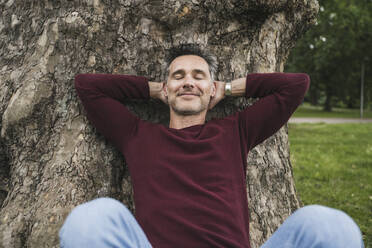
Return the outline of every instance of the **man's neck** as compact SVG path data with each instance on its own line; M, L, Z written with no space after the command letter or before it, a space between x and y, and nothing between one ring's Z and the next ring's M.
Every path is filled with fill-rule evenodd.
M206 112L201 112L200 114L196 115L188 115L186 116L182 115L178 115L173 112L171 112L170 115L170 120L169 127L172 128L176 129L180 129L196 125L203 124L205 123Z

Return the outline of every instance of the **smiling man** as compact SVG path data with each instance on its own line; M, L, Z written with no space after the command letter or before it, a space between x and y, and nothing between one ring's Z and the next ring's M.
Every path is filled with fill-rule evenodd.
M301 73L249 73L246 77L227 82L216 81L217 62L214 57L194 45L184 45L171 50L168 60L166 81L161 83L151 82L144 76L100 74L78 74L75 79L75 87L86 111L87 117L100 133L116 146L125 157L132 179L136 211L135 218L121 202L110 198L99 198L80 205L73 209L59 232L61 247L136 247L175 248L190 247L249 248L249 217L246 184L246 165L247 153L282 127L302 101L310 83L308 75ZM320 248L353 247L363 247L360 230L352 219L341 211L317 205L312 205L300 209L290 216L263 246L267 248L280 247L316 247ZM121 102L124 98L159 99L169 105L170 115L169 126L144 121L129 111ZM224 118L206 121L206 112L227 96L260 97L253 105Z
M193 55L184 55L175 59L170 66L169 71L171 72L167 82L166 93L170 107L171 115L173 116L177 115L182 116L197 116L202 118L206 113L210 100L215 94L215 87L210 75L207 62L201 57ZM196 120L197 118L193 117L189 120ZM201 120L201 124L205 121ZM177 126L177 124L170 124Z
M169 67L167 82L165 86L163 85L160 97L161 98L165 96L170 107L170 127L178 129L198 124L202 124L205 122L205 118L210 102L216 94L217 83L213 81L208 64L203 58L195 55L184 55L178 57L173 60ZM154 85L151 82L150 85Z

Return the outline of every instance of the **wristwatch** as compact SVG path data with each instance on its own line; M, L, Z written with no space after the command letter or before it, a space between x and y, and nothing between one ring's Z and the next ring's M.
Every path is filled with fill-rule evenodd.
M225 96L230 96L232 93L232 83L230 82L226 83L225 84Z

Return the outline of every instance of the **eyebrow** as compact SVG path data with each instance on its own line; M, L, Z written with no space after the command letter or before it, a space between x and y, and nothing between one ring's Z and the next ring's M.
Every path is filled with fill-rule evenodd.
M198 74L199 73L204 75L202 76L207 76L205 72L201 70L197 69L194 69L196 70L192 70L194 71Z
M182 69L180 69L176 71L171 74L171 76L173 76L177 74L181 74L184 75L185 73L186 72ZM194 69L193 72L197 74L203 74L203 76L207 76L205 72L202 70L198 69Z
M171 76L173 76L177 74L182 74L183 75L185 73L183 69L180 69L176 71L171 74Z

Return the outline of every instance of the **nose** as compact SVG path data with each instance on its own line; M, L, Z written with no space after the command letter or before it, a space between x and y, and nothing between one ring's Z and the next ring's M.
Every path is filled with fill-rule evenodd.
M183 88L193 88L195 87L194 83L195 85L195 82L191 76L187 75L186 77L185 75L184 85L183 83Z
M194 88L194 84L188 81L187 81L183 84L183 88Z

